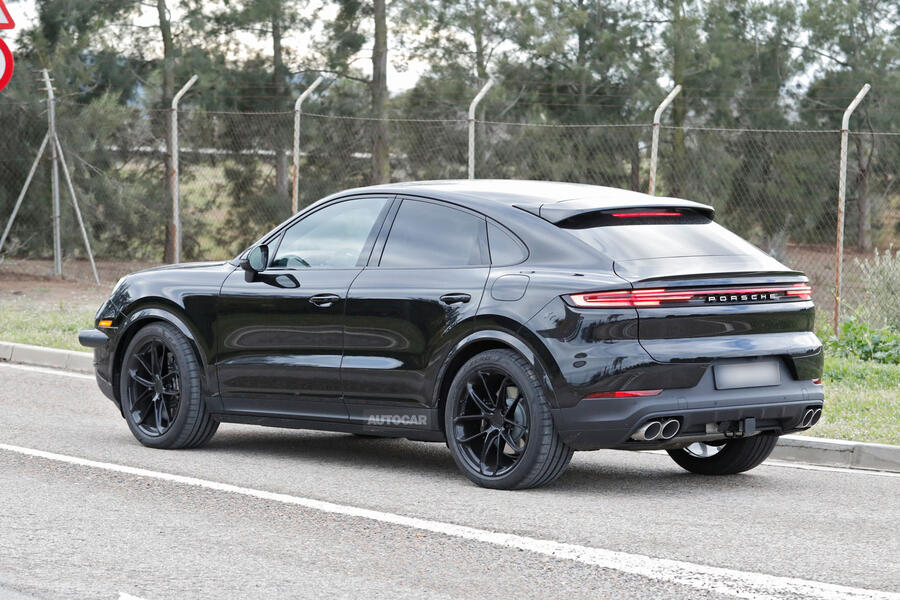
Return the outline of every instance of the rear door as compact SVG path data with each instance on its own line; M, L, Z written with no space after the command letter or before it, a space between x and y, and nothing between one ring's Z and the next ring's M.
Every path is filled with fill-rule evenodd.
M347 298L345 345L341 374L350 420L366 424L436 429L438 417L432 409L431 384L448 351L447 332L476 315L490 270L485 219L478 214L443 203L407 198L400 202L389 228L386 223L369 265L354 281Z
M813 333L814 311L807 279L800 273L789 269L741 238L713 222L710 216L685 208L660 211L644 209L619 210L614 213L593 213L559 224L614 259L615 273L632 284L634 305L638 312L640 342L655 360L666 362L787 353L802 354L819 346Z

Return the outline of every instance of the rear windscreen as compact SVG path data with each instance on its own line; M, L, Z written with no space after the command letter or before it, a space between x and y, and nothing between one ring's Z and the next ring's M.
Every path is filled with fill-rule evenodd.
M688 213L672 217L616 217L610 214L592 213L575 217L562 221L558 225L616 261L670 257L677 257L756 254L760 252L757 248L713 221L704 215Z

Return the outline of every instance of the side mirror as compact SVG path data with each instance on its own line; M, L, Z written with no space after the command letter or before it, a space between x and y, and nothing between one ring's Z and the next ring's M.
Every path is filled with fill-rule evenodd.
M267 245L260 245L253 248L245 257L240 260L240 267L245 270L245 279L249 282L253 281L258 273L265 270L268 264L268 258L269 254Z

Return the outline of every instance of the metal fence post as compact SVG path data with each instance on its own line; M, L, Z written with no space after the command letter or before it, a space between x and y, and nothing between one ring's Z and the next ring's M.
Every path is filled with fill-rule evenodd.
M834 326L834 334L838 336L840 317L840 308L842 288L843 237L844 233L846 184L849 119L856 108L871 88L870 84L866 83L843 113L841 128L840 168L839 179L837 225L835 275Z
M470 104L468 112L468 179L474 179L475 175L475 112L478 105L488 91L494 84L494 79L490 77L475 97Z
M300 151L300 129L302 105L306 98L323 82L323 76L319 76L308 88L301 93L295 102L294 109L293 155L292 195L291 212L292 215L297 213L299 209L299 173Z
M174 250L173 257L174 263L181 263L182 237L182 232L180 214L179 162L178 117L178 105L182 97L194 84L199 79L196 73L174 96L171 105L170 139L172 150L172 166L171 177L173 229Z
M57 148L52 141L56 139L55 98L53 87L47 69L42 70L48 96L48 137L51 142L51 184L52 206L52 222L54 257L54 275L62 277L62 255L61 246L60 211L59 170Z
M678 84L671 91L657 108L654 114L652 126L652 137L650 163L649 185L648 194L655 195L659 133L661 118L662 113L669 105L682 89L682 85Z

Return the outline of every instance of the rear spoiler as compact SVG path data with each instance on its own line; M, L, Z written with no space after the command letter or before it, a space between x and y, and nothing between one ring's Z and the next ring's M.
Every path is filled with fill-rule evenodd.
M654 209L687 209L703 215L710 219L714 217L714 207L691 201L665 197L655 198L648 196L646 201L610 201L599 198L588 198L574 199L542 204L514 204L515 208L531 213L552 223L557 224L570 218L590 213L641 208Z

